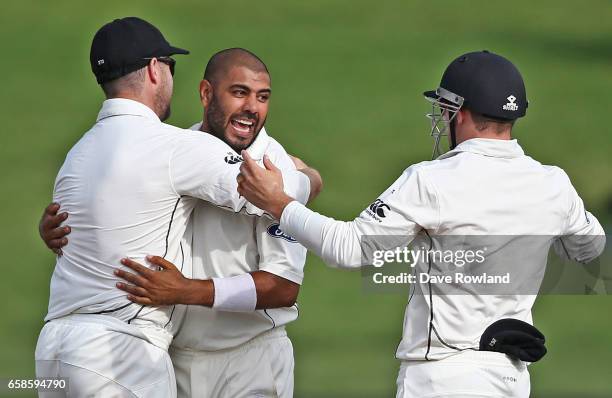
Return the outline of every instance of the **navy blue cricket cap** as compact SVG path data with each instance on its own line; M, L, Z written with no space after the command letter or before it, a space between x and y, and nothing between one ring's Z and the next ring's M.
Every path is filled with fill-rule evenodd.
M107 23L98 30L93 39L90 54L90 61L92 70L99 84L111 81L146 66L148 62L147 58L170 56L176 54L190 54L187 50L172 46L168 42L157 28L145 20L135 17L126 17Z

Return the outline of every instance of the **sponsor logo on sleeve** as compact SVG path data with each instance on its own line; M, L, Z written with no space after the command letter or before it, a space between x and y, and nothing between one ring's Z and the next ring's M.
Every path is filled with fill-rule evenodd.
M386 211L390 211L390 207L380 199L376 199L372 204L370 204L366 210L366 213L378 221L382 223L382 218L386 218Z
M241 156L234 153L228 152L224 159L226 163L230 164L234 164L238 163L243 162L243 158Z
M295 243L296 241L294 238L286 234L280 229L280 225L277 223L270 225L267 230L267 233L271 236L275 238L283 239L289 242Z

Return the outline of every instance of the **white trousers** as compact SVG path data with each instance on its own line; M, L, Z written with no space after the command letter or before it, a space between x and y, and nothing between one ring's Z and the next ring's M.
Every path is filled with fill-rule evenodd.
M104 315L71 315L46 323L39 336L35 354L36 364L36 376L44 378L67 378L68 389L60 391L40 392L39 396L44 398L77 397L122 397L172 398L176 397L176 385L173 369L168 352L148 342L137 328L112 317Z
M484 352L467 350L441 360L429 361L402 361L397 381L397 398L528 398L530 393L530 379L527 367L524 362L512 359L504 354L492 352Z
M171 347L170 352L175 369L178 388L178 397L183 398L267 398L271 397L288 398L293 397L293 374L294 368L293 347L283 328L278 328L264 333L237 347L218 351L201 351L189 350Z

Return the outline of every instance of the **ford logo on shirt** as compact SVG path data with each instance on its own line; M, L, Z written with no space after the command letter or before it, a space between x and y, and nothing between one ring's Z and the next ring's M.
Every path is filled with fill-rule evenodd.
M277 223L270 225L267 230L267 233L273 237L278 238L280 238L288 241L294 243L296 242L296 240L290 236L286 234L280 229L280 225Z

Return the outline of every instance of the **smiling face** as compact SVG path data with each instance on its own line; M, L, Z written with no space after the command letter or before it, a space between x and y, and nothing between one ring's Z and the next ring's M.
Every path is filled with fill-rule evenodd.
M266 120L271 92L269 75L265 72L254 71L245 66L234 66L213 82L202 80L200 87L201 100L205 108L202 130L211 133L224 141L238 152L246 148L252 143L263 126Z

